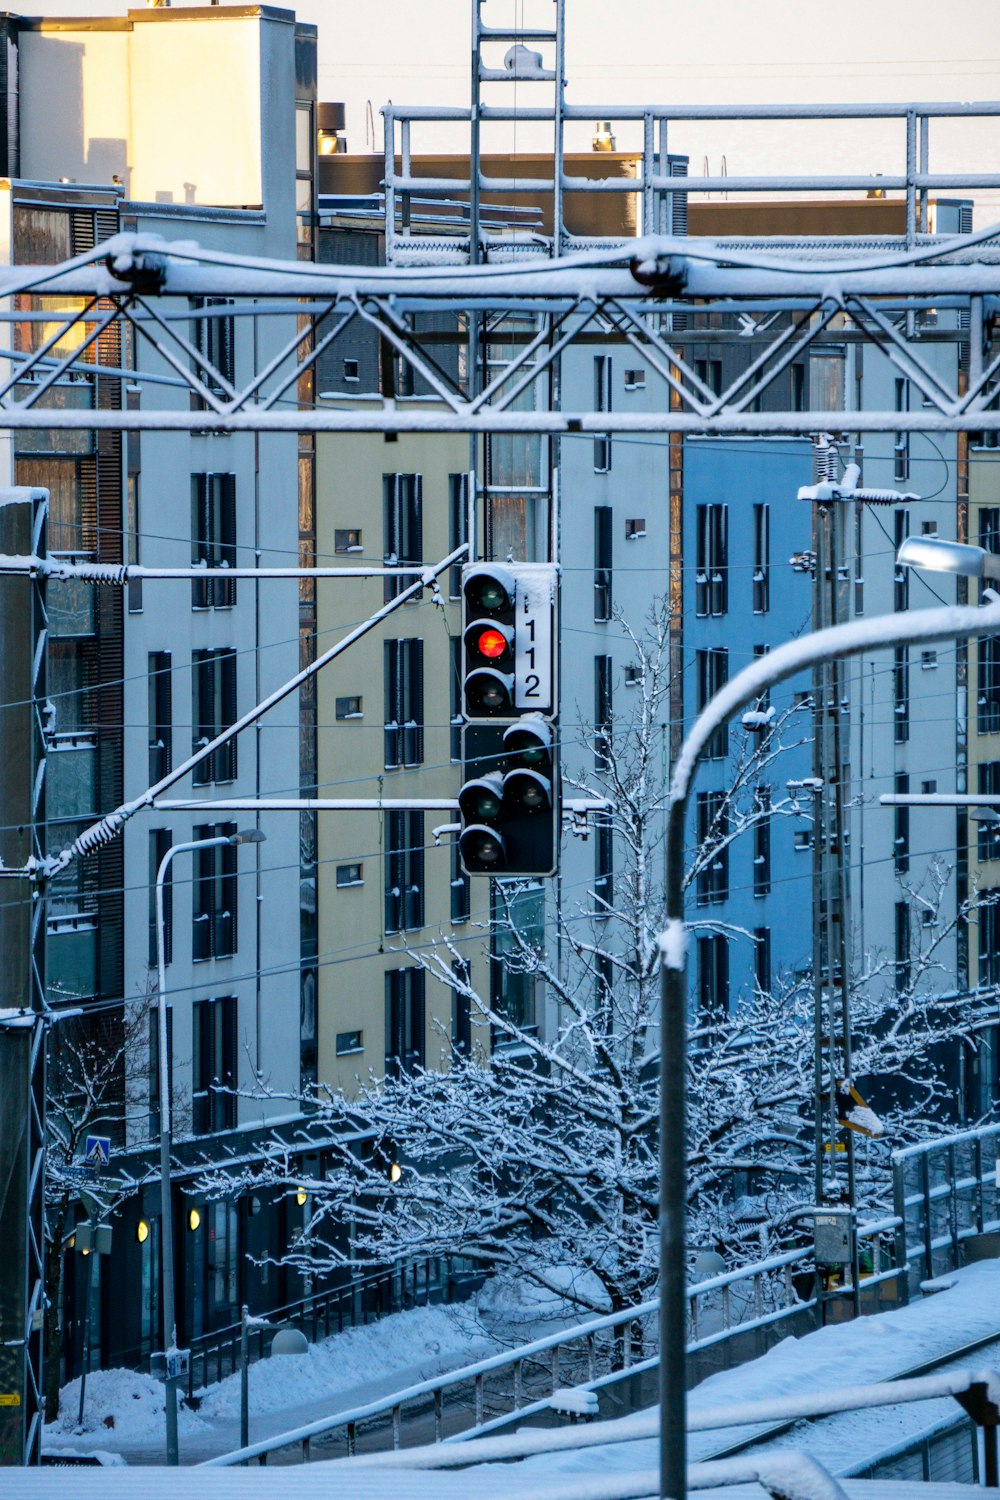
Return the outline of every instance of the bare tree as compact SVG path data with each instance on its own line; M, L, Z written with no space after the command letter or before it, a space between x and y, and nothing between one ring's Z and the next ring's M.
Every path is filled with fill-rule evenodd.
M63 1326L65 1249L73 1234L82 1191L109 1217L139 1186L137 1179L85 1179L82 1169L88 1135L108 1136L114 1148L124 1147L129 1118L136 1110L148 1107L147 1081L150 996L146 994L133 1003L89 1014L85 1010L56 1020L50 1029L47 1055L45 1232L46 1238L46 1305L45 1322L46 1420L58 1417L64 1338Z
M352 1097L319 1087L310 1098L328 1124L334 1168L317 1181L290 1174L279 1151L264 1169L264 1177L307 1187L314 1203L308 1234L290 1248L287 1259L302 1270L385 1263L408 1257L461 1254L483 1270L511 1273L566 1297L584 1311L626 1308L652 1293L658 1273L658 1040L666 788L664 740L669 687L668 616L660 609L640 636L621 621L636 662L629 715L597 729L598 770L573 780L576 791L608 800L605 815L616 849L615 887L589 890L584 901L555 908L560 963L518 925L518 883L498 883L500 908L483 935L502 939L503 966L543 990L556 1023L540 1034L485 997L462 976L468 972L446 935L436 952L411 954L435 980L469 1004L482 1040L467 1056L453 1050L449 1069L367 1077ZM746 1259L795 1237L797 1218L813 1197L812 1136L814 1101L811 977L807 974L743 996L732 1013L696 1016L689 1055L689 1135L691 1242L721 1247L733 1259ZM857 1076L894 1080L885 1123L895 1143L932 1130L946 1100L927 1055L936 1042L965 1034L968 1023L941 958L965 909L949 923L914 924L919 939L906 973L880 955L870 956L852 978ZM753 710L738 733L728 786L689 861L688 885L709 879L728 845L766 818L810 816L793 792L766 799L758 789L780 778L780 758L799 736L795 714ZM864 1202L880 1203L887 1187L887 1151L875 1143L859 1179ZM950 872L939 865L910 899L942 912ZM733 943L754 939L696 907L692 926L725 931Z

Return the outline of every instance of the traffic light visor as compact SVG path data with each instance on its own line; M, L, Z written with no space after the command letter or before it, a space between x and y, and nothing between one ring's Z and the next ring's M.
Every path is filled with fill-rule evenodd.
M503 795L503 777L498 773L491 773L465 783L459 793L459 803L462 816L470 822L478 824L495 819L501 811Z
M472 825L463 831L460 840L460 853L465 869L471 873L487 873L504 868L506 864L506 848L502 835L494 829L481 825Z
M547 768L552 762L553 743L551 726L538 715L524 715L505 731L503 741L504 749L509 759L519 766L539 768Z
M498 615L514 609L516 585L514 576L509 569L493 564L480 564L466 571L463 585L467 609Z
M552 790L549 778L527 767L520 767L509 772L504 781L504 800L523 811L532 813L551 810L552 804Z
M466 710L473 718L481 715L495 716L510 712L513 704L513 676L490 667L484 667L470 673L465 682Z

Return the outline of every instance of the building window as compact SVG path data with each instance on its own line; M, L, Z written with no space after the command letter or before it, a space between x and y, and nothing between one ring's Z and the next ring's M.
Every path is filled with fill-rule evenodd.
M363 699L359 694L335 698L335 719L340 720L346 720L363 718Z
M170 829L158 828L149 831L149 951L148 962L151 970L155 970L158 962L156 904L156 880L161 862L172 845L172 833ZM167 868L163 886L163 920L164 964L172 963L173 891L173 870L171 862Z
M461 924L470 920L471 910L471 878L464 870L461 863L459 844L457 838L452 842L451 857L450 905L451 923Z
M928 670L936 669L938 665L937 651L932 649L921 651L921 669Z
M910 837L910 808L904 805L894 807L894 867L897 873L907 873L909 869ZM909 775L905 773L896 773L894 780L894 789L897 794L905 794L909 792Z
M596 506L594 512L594 620L600 622L611 621L613 604L612 575L612 533L613 511L611 506Z
M754 824L753 833L753 889L755 898L767 895L771 889L771 791L769 787L761 785L756 788L755 800L757 820Z
M335 553L344 554L361 553L363 548L362 532L360 528L335 529L335 538L334 547Z
M982 892L983 904L979 907L978 918L979 950L979 985L1000 985L1000 891L990 890Z
M387 1076L397 1077L423 1067L425 1062L425 972L421 966L387 971L385 978L385 1066Z
M596 355L594 359L594 411L599 413L612 411L612 360L610 355ZM594 439L593 464L595 472L605 473L610 471L612 460L611 434L605 434Z
M909 646L897 646L894 651L893 687L894 691L894 737L896 743L904 743L909 740L910 720L910 691Z
M992 506L979 507L978 519L979 545L986 551L994 555L1000 553L1000 507ZM991 581L985 580L981 584L980 597L986 588L995 586ZM994 432L992 446L996 446L1000 438L1000 434Z
M646 383L646 373L644 369L633 369L624 371L624 387L626 391L633 391L645 389Z
M336 866L336 888L348 888L363 885L363 865L359 863L350 863Z
M595 709L595 736L594 745L596 770L607 770L611 751L612 711L612 690L611 683L612 659L610 655L599 655L594 657Z
M138 472L129 472L127 476L126 502L127 562L131 565L141 564L140 479ZM129 579L128 588L128 612L133 613L142 612L143 605L142 577Z
M720 504L696 506L696 614L700 616L722 616L728 610L728 507Z
M233 956L237 947L237 848L229 843L194 850L195 872L194 881L192 958L197 961ZM194 828L195 840L232 836L237 831L235 822L217 825L205 825Z
M150 1138L158 1134L160 1129L160 1061L159 1038L159 1009L153 1006L149 1013L149 1107L148 1127ZM166 1029L168 1089L172 1100L174 1095L173 1056L173 1008L168 1004L166 1012Z
M449 474L449 553L469 541L469 473ZM461 598L462 561L460 561L449 569L449 596L453 601ZM470 561L467 553L464 562Z
M904 900L895 903L895 987L898 993L903 993L909 988L911 977L911 950L910 903Z
M894 440L894 479L899 482L908 480L910 463L909 434L904 431L897 431ZM909 379L897 378L895 382L895 410L900 413L907 412L910 404Z
M646 536L646 523L645 518L628 518L625 523L625 534L626 540L640 539Z
M633 664L629 664L624 667L623 676L624 685L627 687L640 685L642 680L642 669L639 665Z
M753 508L753 544L754 548L753 569L753 612L759 614L766 613L769 609L770 551L770 507L766 504L755 504Z
M757 992L762 995L770 994L772 981L771 954L771 932L769 928L763 927L754 930L754 981Z
M337 1057L356 1054L364 1051L363 1030L354 1030L340 1033L336 1033L336 1053Z
M1000 805L990 809L997 817L997 821L981 820L977 826L977 854L980 861L1000 859ZM979 764L977 768L978 779L977 791L985 796L1000 797L1000 761Z
M977 648L978 674L977 727L979 734L1000 732L1000 637L980 637Z
M386 770L419 765L424 758L423 639L415 638L384 641L384 762Z
M793 847L797 851L805 851L811 849L812 845L812 830L799 830L794 833Z
M214 568L236 567L236 509L235 474L195 474L191 476L192 548L192 565ZM232 607L236 601L236 580L227 578L210 577L192 580L192 608Z
M801 411L805 409L805 365L801 362L792 363L790 374L791 392L791 407L793 411Z
M148 765L149 785L155 785L172 769L172 696L171 653L162 651L148 653L148 710L149 732Z
M345 358L343 361L343 379L345 383L357 383L360 379L360 369L358 359Z
M202 359L210 368L198 361L192 361L196 376L213 395L227 401L232 400L232 391L235 381L235 317L221 310L234 306L231 300L219 297L191 298L192 311L201 314L192 319L192 342ZM209 404L202 397L192 394L192 410L205 410Z
M729 893L729 872L728 817L725 809L726 797L724 792L698 792L696 806L698 853L700 865L697 881L697 905L718 904L727 900Z
M462 691L463 645L461 636L451 636L450 641L450 709L449 732L449 754L452 762L462 762L462 732L464 721L462 710Z
M894 610L903 611L909 608L909 592L910 568L896 563L894 573ZM899 508L894 511L894 529L896 554L910 533L909 510Z
M234 1091L237 1085L237 1002L235 996L195 1002L193 1006L193 1089L192 1094L193 1130L196 1135L235 1128L237 1121L236 1097Z
M699 380L715 396L721 395L723 371L721 359L695 359L695 372Z
M595 818L595 878L594 882L595 902L595 915L608 918L612 913L614 898L614 840L613 825L609 817L598 813Z
M471 971L469 962L464 959L454 959L451 966L456 980L452 1001L452 1044L455 1052L467 1058L471 1053L472 1037L471 999L467 993L463 993L459 986L471 986Z
M384 559L386 566L422 562L422 476L418 474L384 474L383 479ZM414 577L397 575L384 578L384 599L388 602L414 581Z
M539 952L544 948L544 893L539 886L508 888L505 902L499 882L491 882L491 941L490 994L491 1008L523 1032L536 1033L535 976L526 970L519 943L513 935L512 927L523 943ZM498 1032L493 1041L504 1041L504 1033Z
M727 938L719 933L697 939L698 980L698 1007L703 1020L727 1015L729 1008L729 963Z
M385 929L387 933L415 930L424 925L424 812L391 811L386 815L385 870Z
M724 648L709 648L696 651L697 699L697 709L699 714L728 680L728 650ZM724 723L713 731L705 751L705 759L723 759L728 753L728 724Z
M194 651L192 660L193 714L194 727L193 750L197 751L209 743L236 721L236 650L231 648ZM235 736L194 767L192 778L195 785L234 781L237 774L237 742Z

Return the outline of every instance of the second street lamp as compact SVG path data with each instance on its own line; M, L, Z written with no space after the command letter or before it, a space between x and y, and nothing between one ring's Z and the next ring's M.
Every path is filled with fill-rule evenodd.
M155 891L158 1033L159 1142L161 1185L160 1263L161 1269L164 1351L166 1442L167 1465L177 1466L178 1460L176 1375L171 1370L171 1363L177 1356L177 1342L173 1250L173 1228L170 1155L172 1126L171 1116L169 1040L166 997L166 962L164 936L164 884L171 862L177 854L208 848L264 842L267 837L260 829L248 829L233 834L179 843L166 850L157 871Z
M903 541L897 553L897 564L917 568L1000 582L1000 557L981 547L930 536L912 536Z

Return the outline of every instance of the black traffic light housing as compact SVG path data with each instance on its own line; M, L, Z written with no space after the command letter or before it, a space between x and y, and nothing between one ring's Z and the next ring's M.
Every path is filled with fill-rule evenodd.
M462 738L463 783L459 796L462 825L459 850L466 873L539 876L555 874L558 861L560 814L556 744L555 627L558 573L550 565L476 563L463 569L463 654L462 713L466 721Z

